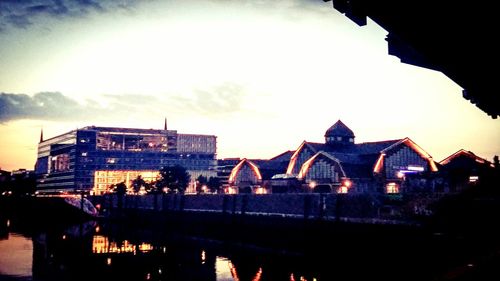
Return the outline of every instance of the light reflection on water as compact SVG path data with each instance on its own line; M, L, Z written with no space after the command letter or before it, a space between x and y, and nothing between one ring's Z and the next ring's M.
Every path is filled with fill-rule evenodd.
M23 277L28 277L32 275L32 266L33 244L31 239L15 233L10 233L7 238L8 239L0 240L0 276L5 275Z
M230 281L235 280L232 275L231 271L231 267L232 267L231 263L227 258L218 256L216 258L216 265L215 263L216 271L216 280L219 281Z
M280 278L270 275L266 278L262 278L270 271L263 267L257 256L246 254L239 256L238 252L223 250L219 243L215 246L202 240L168 239L156 239L138 237L134 234L125 237L121 234L116 237L105 231L106 227L97 225L94 221L83 224L41 232L33 231L31 237L21 235L4 228L0 239L0 280L54 280L89 280L93 278L115 280L197 280L220 281L299 280L314 280L288 270L280 274ZM237 259L229 258L228 253Z
M25 227L19 228L16 224L0 218L0 281L23 280L57 281L76 280L187 280L227 281L278 281L360 280L437 280L445 274L457 252L456 245L440 236L422 242L410 244L396 244L365 243L357 237L346 241L337 239L327 240L306 240L302 246L293 245L289 248L273 247L274 239L266 246L228 239L203 238L170 231L145 229L118 224L105 224L99 225L94 221L68 227L50 227L44 231ZM468 258L466 266L453 273L476 268Z

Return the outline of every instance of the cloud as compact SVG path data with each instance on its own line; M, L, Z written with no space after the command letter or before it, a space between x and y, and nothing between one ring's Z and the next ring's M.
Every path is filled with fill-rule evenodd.
M135 1L129 0L114 1L110 0L106 1L86 0L25 0L21 1L17 0L0 0L0 31L5 30L10 27L23 28L25 29L34 24L37 19L45 17L56 18L60 19L84 16L92 12L105 12L117 9L128 9L133 6Z
M40 92L31 97L25 94L20 94L0 93L0 123L2 123L18 119L35 119L58 120L70 119L74 120L83 116L87 113L97 111L98 108L91 105L84 105L80 104L74 100L65 96L58 92Z
M31 96L23 94L0 93L0 123L4 123L15 120L24 119L49 120L59 121L100 120L113 120L127 117L134 118L138 118L145 114L156 113L156 115L163 116L169 104L153 96L143 95L104 95L99 98L99 102L88 98L84 103L80 103L73 99L58 92L42 92Z
M245 95L244 89L239 85L231 83L225 83L209 89L197 89L193 91L194 96L190 97L182 96L175 96L170 98L169 103L173 104L176 109L187 112L199 113L208 116L214 116L230 114L240 111L242 102Z

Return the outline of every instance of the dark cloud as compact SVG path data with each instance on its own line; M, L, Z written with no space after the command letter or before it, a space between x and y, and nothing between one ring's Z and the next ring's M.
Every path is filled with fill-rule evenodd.
M80 103L73 99L58 92L42 92L31 96L23 94L0 93L0 123L22 119L55 120L59 121L92 120L113 119L125 117L138 117L146 113L155 112L160 115L164 114L165 108L164 103L154 96L140 95L103 95L100 99L104 105L100 105L96 100L88 99L84 103Z
M6 122L19 119L34 119L57 120L62 120L66 119L73 120L80 118L86 114L90 114L98 111L98 108L92 105L83 105L70 98L69 98L58 92L40 92L31 97L25 94L20 94L0 93L0 123Z
M89 0L14 0L0 0L0 31L5 30L10 27L26 28L33 24L39 18L47 17L63 19L65 18L80 17L92 12L105 12L117 9L129 9L137 1L129 0L122 0L118 1L110 0L105 1Z

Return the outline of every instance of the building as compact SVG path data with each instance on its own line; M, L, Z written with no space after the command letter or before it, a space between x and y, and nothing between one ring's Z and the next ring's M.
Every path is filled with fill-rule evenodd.
M326 185L333 191L342 193L349 192L374 192L399 193L406 177L416 174L420 175L437 172L437 167L431 156L409 138L363 143L355 143L355 135L343 122L339 120L325 132L325 143L316 143L304 141L291 157L286 173L291 176L295 176L314 189L320 186L324 189Z
M11 177L11 172L3 170L0 167L0 195L4 195L4 192L6 192L9 186L9 184Z
M442 167L442 169L447 176L449 183L449 192L458 192L463 190L469 186L477 185L481 182L490 180L495 170L495 165L489 161L476 155L472 152L461 149L439 162Z
M243 159L234 167L228 181L230 186L237 187L265 187L273 192L303 192L309 190L320 192L336 192L341 193L366 192L399 193L403 191L426 190L434 190L434 183L432 179L438 170L437 166L430 155L409 138L362 143L355 143L355 134L340 119L325 132L325 143L304 142L294 151L288 151L269 160L253 160Z
M343 122L339 120L325 132L325 143L303 142L291 157L286 173L290 176L295 176L313 189L321 187L323 191L324 189L341 193L352 192L374 192L399 193L406 178L411 177L428 175L438 171L437 167L431 156L409 138L361 143L355 143L355 134Z
M225 193L234 193L238 192L249 193L266 193L271 190L273 190L273 182L277 184L277 175L282 175L286 169L290 158L294 151L286 151L270 159L245 159L239 160L233 165L225 187Z
M37 176L37 190L54 191L61 190L65 191L76 190L90 191L95 194L101 194L107 191L110 186L124 181L129 188L132 181L140 175L146 181L156 180L162 167L180 165L187 169L191 176L192 181L200 175L208 177L216 176L216 135L179 134L176 130L167 130L166 123L163 130L90 126L74 130L52 138L44 140L42 134L38 148L38 155L35 169Z

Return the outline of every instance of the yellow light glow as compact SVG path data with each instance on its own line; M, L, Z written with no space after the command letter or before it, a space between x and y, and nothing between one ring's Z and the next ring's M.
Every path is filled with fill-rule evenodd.
M266 189L262 187L258 187L255 191L256 194L267 194L267 190Z
M286 174L291 175L293 174L293 169L295 165L298 158L298 156L302 150L306 143L304 140L299 147L293 154L291 157L289 164L287 168Z
M318 158L321 156L330 160L336 163L339 171L340 171L340 176L345 177L346 177L345 171L343 170L342 165L341 165L339 160L325 152L321 151L320 151L310 158L305 162L304 163L301 168L298 175L298 179L302 179L305 178L308 171L316 160Z
M405 138L404 141L407 144L412 148L419 154L424 158L426 158L428 161L432 172L437 172L438 170L438 169L430 154L429 154L409 138Z
M301 168L298 175L298 179L303 179L306 175L306 174L310 167L313 163L316 158L317 158L319 154L316 154L305 162L304 163Z
M392 183L387 183L386 188L386 193L390 194L394 194L399 193L399 185L397 183L391 182Z
M204 250L202 250L201 255L201 260L202 264L205 264L206 260L206 254Z
M234 187L227 187L226 189L225 187L224 193L227 194L237 194L237 189Z
M316 182L315 181L311 181L309 184L309 186L312 190L313 189L316 187Z
M256 274L253 278L252 281L259 281L261 280L262 272L262 268L259 267L259 268Z
M352 183L350 180L344 180L343 185L347 187L347 188L351 187Z
M240 170L243 166L244 164L248 164L252 170L259 181L263 180L262 179L262 177L258 167L251 161L245 158L244 158L233 168L230 174L228 181L230 184L234 184L237 175Z
M341 186L337 189L337 193L343 194L347 194L348 192L348 187L346 186Z
M106 261L106 263L108 266L112 264L112 260L109 256Z
M120 245L116 242L109 241L107 237L100 235L94 235L93 239L92 248L93 253L97 254L118 253L135 253L136 249L136 245L128 242L130 241L124 240ZM153 250L153 245L146 243L141 243L137 248L142 252L147 252Z
M159 171L153 170L99 170L94 172L94 183L93 194L100 195L108 192L108 188L112 185L117 184L121 182L125 182L128 192L132 193L131 187L132 185L132 181L136 179L139 175L145 182L151 182L156 180L159 176ZM138 193L145 194L145 190L141 192Z
M228 264L231 275L234 281L240 281L237 271L233 264L229 261L228 260Z
M379 157L374 167L374 173L380 173L382 169L385 155L383 152Z

